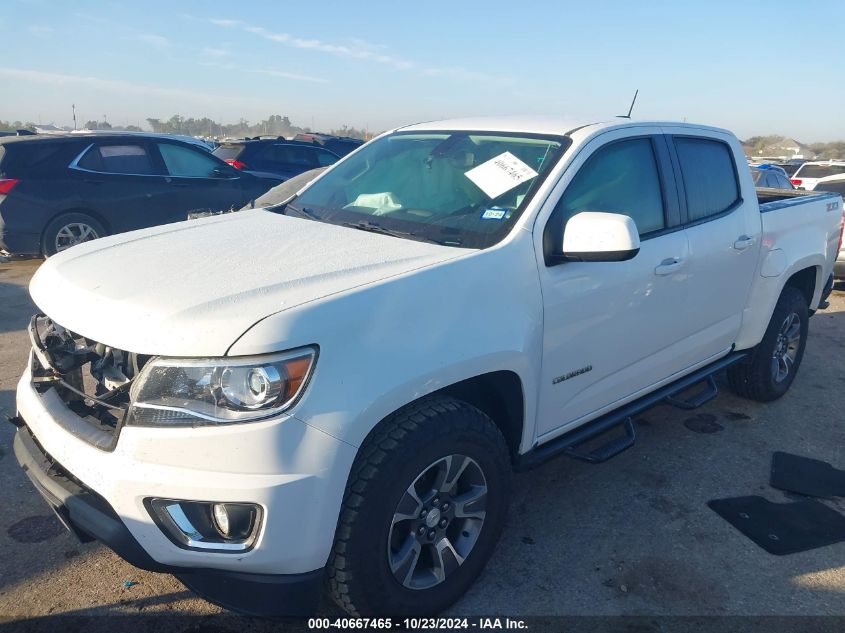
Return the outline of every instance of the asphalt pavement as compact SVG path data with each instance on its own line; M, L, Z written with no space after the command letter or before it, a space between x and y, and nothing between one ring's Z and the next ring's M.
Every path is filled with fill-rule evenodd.
M733 396L721 381L721 396L696 411L683 411L660 405L637 418L638 445L603 465L592 465L561 458L516 478L508 523L495 554L477 584L449 611L453 615L637 615L642 616L845 615L845 542L788 556L771 556L735 530L705 505L712 499L755 494L782 503L797 497L768 487L771 453L784 450L845 466L845 290L841 285L833 294L830 307L811 318L809 339L801 370L790 392L777 402L762 405ZM222 610L196 597L171 576L140 571L97 544L82 545L60 525L19 468L11 451L13 426L0 425L0 621L33 621L47 615L220 614ZM14 414L14 390L27 357L29 342L24 328L35 310L26 289L39 260L0 262L0 408ZM825 503L845 514L845 499ZM320 612L335 616L340 614L327 601Z

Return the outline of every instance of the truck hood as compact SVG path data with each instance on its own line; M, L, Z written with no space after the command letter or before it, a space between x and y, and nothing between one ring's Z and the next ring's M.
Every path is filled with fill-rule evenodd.
M38 270L30 283L30 292L37 306L56 322L78 334L116 348L143 354L181 356L223 356L235 340L256 322L273 313L466 254L466 250L386 236L258 210L253 210L172 224L112 236L79 245L49 258Z

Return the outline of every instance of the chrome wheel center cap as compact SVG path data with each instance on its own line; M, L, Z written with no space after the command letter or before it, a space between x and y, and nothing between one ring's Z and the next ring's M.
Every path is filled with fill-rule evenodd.
M441 513L439 509L434 508L426 515L426 525L430 528L436 526L439 522L441 517Z

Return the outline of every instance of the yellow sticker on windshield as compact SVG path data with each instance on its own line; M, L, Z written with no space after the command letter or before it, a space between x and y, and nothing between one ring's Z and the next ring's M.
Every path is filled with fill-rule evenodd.
M509 152L505 152L468 171L463 174L468 178L488 196L494 199L524 182L539 175L534 170L518 158Z

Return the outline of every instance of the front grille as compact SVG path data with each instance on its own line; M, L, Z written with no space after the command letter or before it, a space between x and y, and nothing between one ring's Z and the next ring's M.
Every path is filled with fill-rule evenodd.
M43 315L35 315L31 321L29 331L32 343L31 368L33 388L45 395L52 390L76 417L64 416L58 422L74 435L99 448L110 450L114 448L129 405L129 388L147 357L120 350L86 338L69 331Z

